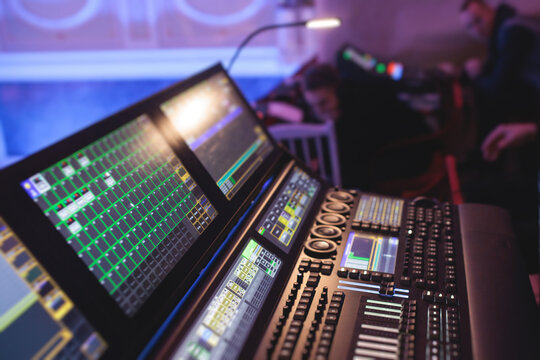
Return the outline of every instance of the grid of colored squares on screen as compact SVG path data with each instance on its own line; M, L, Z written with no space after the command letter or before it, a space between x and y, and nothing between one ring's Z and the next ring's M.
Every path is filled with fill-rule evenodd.
M217 212L146 115L143 115L80 150L54 165L34 175L22 183L23 187L67 241L90 270L126 313L132 317L136 312L216 216Z
M275 243L288 251L294 240L296 232L310 207L311 202L319 190L320 184L316 179L312 178L300 168L295 167L277 196L272 203L262 220L258 226L257 231L267 239Z
M251 238L215 291L212 299L206 305L182 342L173 357L177 359L232 359L237 358L239 353L247 338L269 292L282 263L278 257L260 245Z
M0 358L13 359L39 358L44 359L54 358L75 359L79 358L98 359L108 346L101 337L78 310L69 298L38 262L12 231L2 218L0 218L0 272L2 276L0 282ZM21 346L21 339L24 339L24 346Z

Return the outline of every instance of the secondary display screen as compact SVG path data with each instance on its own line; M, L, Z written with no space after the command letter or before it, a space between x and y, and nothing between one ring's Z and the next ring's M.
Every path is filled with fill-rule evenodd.
M399 241L398 238L371 234L360 232L351 232L348 237L345 249L340 266L355 269L389 273L393 274L395 271L395 267Z
M0 359L51 359L55 358L68 359L98 359L108 346L101 336L78 310L70 299L43 268L4 221L0 218L0 292Z
M225 196L230 200L248 178L258 167L274 147L265 134L250 110L244 104L241 97L224 73L219 73L192 87L162 104L161 109L169 119L212 177Z
M147 115L143 115L24 181L21 185L65 239L80 258L127 315L132 317L218 214L216 210L173 152Z
M191 327L187 335L173 356L174 359L236 359L244 344L271 288L282 262L279 258L261 246L251 238L246 246L214 293L211 301L207 304Z
M296 230L298 229L310 207L311 202L318 192L320 187L320 183L299 168L295 167L284 183L284 185L277 196L274 200L257 227L260 234L280 247L287 252L290 250L290 245L294 242Z

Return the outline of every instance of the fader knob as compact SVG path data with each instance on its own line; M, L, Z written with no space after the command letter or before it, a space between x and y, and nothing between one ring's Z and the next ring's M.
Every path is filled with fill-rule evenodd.
M339 228L333 226L325 225L320 225L313 227L311 230L311 234L316 237L329 239L334 240L338 240L341 238L342 232Z
M336 253L337 247L335 243L326 239L320 239L312 239L306 242L304 251L308 255L317 258L327 258Z
M332 201L337 201L344 202L348 203L353 202L354 198L350 193L342 191L335 191L337 192L332 192L327 195L327 200Z

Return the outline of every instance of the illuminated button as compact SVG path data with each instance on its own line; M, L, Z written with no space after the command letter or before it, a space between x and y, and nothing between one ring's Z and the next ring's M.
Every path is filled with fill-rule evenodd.
M321 273L325 275L331 275L332 270L332 266L330 265L322 265L321 269Z
M321 263L320 260L314 260L310 266L309 270L312 272L320 272L321 267ZM316 248L316 246L313 247ZM325 240L320 240L323 241Z
M348 273L350 279L359 279L360 275L360 272L356 269L352 269L349 273L349 275Z
M341 291L335 291L332 295L332 301L343 301L345 296L345 293Z
M428 335L430 340L439 340L440 338L440 331L435 329L433 329L429 331Z
M408 286L411 284L411 278L407 276L402 276L400 279L400 283L403 285Z
M314 275L310 275L308 279L306 284L309 286L316 287L318 284L320 279L320 275L318 274L312 274Z
M447 300L447 304L452 305L457 305L458 303L458 299L456 295L454 294L448 294L447 297L446 302Z
M294 315L294 319L297 320L305 320L306 316L306 311L302 310L296 310Z
M327 225L340 226L345 225L346 221L345 217L339 214L325 213L317 216L317 220L319 223Z
M322 210L326 212L333 213L341 214L345 214L350 212L350 208L347 204L339 202L329 202L322 205Z
M426 283L426 288L433 290L436 290L438 288L437 283L436 281L432 280L427 280Z
M292 354L291 350L285 348L281 350L279 354L279 359L290 359L292 355Z
M360 278L365 281L370 281L371 277L371 272L367 271L368 270L363 270L360 275Z
M446 298L444 294L440 292L439 292L435 294L435 302L440 303L444 303L446 302Z
M327 347L322 346L319 345L318 349L317 347L317 358L327 358L329 353L329 348Z
M328 314L325 320L325 324L329 325L333 325L337 324L338 317L335 315Z
M337 192L332 192L327 195L327 200L332 201L336 201L348 203L346 202L352 202L355 198L350 194L346 192L342 191L335 191Z
M422 278L417 278L416 280L415 278L415 283L416 287L421 288L425 288L425 280Z
M338 271L338 276L341 277L346 278L348 274L348 270L347 269L342 267Z

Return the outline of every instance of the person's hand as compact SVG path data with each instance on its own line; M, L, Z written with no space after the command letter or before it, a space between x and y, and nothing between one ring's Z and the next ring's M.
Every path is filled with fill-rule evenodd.
M487 161L493 161L497 160L502 150L507 148L521 145L535 140L537 134L538 128L536 123L511 123L507 124L503 124L499 125L486 137L481 146L483 158Z
M478 58L469 58L464 64L464 70L469 77L469 78L474 79L481 75L483 64L483 62Z

